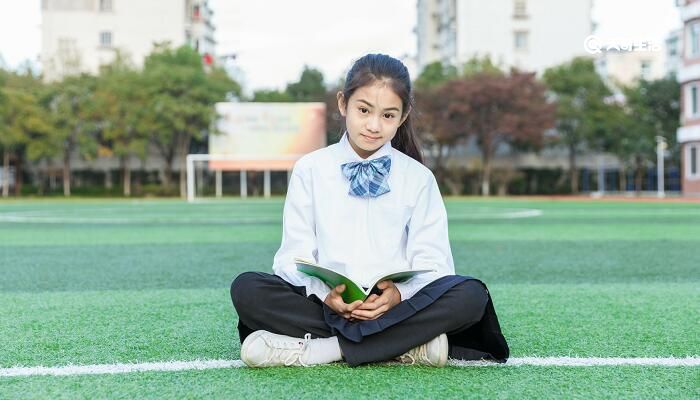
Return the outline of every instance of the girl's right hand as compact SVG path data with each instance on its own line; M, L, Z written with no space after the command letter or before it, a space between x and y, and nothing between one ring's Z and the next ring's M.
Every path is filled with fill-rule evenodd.
M324 302L326 304L338 314L342 316L347 319L351 319L351 312L364 303L360 299L350 304L345 303L342 298L342 294L345 289L345 285L342 284L335 287L327 296Z

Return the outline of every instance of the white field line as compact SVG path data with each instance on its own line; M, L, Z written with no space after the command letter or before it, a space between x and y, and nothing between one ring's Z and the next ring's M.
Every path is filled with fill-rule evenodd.
M196 360L192 361L177 361L128 364L72 365L57 367L22 367L0 368L0 377L19 377L49 375L58 376L86 375L157 371L181 371L247 367L241 360ZM460 367L496 367L519 366L568 367L609 366L649 366L672 367L700 367L700 357L694 356L681 358L670 357L666 358L588 358L566 357L525 357L511 358L504 364L482 361L472 361L450 360L447 366ZM395 366L404 365L396 362L384 363Z

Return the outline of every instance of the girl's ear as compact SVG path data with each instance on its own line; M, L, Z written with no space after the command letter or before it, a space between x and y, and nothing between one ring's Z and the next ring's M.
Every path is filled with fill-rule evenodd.
M340 114L344 117L346 117L346 106L344 96L342 91L339 91L336 96L337 98L338 107Z
M409 115L412 110L411 106L409 106L408 110L402 118L400 123L399 126L403 124L405 122Z

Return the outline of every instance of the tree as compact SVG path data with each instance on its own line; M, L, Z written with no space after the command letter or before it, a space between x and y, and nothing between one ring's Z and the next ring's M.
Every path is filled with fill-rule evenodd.
M656 162L656 136L664 137L671 151L672 159L678 160L678 147L675 133L679 126L680 100L680 86L674 78L670 77L653 81L642 80L635 85L624 89L626 104L624 108L620 111L618 137L615 143L614 151L625 164L631 165L634 170L635 182L635 188L637 192L641 191L644 165Z
M489 56L486 56L482 58L475 56L464 63L461 67L460 76L465 77L469 77L473 75L505 75L505 72L497 65L493 63Z
M450 111L449 106L452 102L454 93L449 86L448 82L458 78L457 68L451 65L447 65L437 61L425 66L414 83L416 107L414 111L417 133L425 145L435 149L437 153L434 159L432 168L435 173L437 181L446 184L456 195L458 176L454 180L450 171L445 166L452 150L457 143L465 141L468 137L466 130L466 122L461 119L461 114Z
M434 147L438 152L433 161L433 169L439 182L445 182L449 180L447 170L445 166L452 150L456 144L466 141L469 136L467 115L452 107L453 102L462 100L455 97L457 93L452 84L444 84L431 87L425 87L416 93L416 128L421 139L426 145Z
M432 88L435 88L450 80L457 78L457 68L451 65L444 65L441 61L436 61L425 66L414 82L414 86L417 92Z
M19 160L18 152L26 145L31 134L37 132L48 132L49 127L44 120L45 113L41 109L36 98L32 93L21 91L16 88L9 88L5 87L0 90L1 103L0 114L0 146L3 156L3 171L5 175L2 180L2 196L6 198L9 194L9 174L10 160L12 156ZM19 168L15 169L19 173Z
M471 134L468 130L470 116L449 105L462 101L456 95L452 82L462 79L468 79L474 76L484 76L488 75L501 76L505 75L497 66L492 63L489 57L481 58L475 57L462 64L459 68L439 61L426 65L414 83L417 108L416 118L419 134L423 142L436 150L433 167L438 181L445 184L456 194L461 188L459 182L462 179L458 170L448 170L446 165L450 156L456 146L467 141Z
M326 93L323 74L317 69L306 66L305 65L298 82L288 84L286 88L286 92L293 102L313 102L324 101L324 97Z
M556 129L560 143L568 149L569 157L569 169L571 192L578 193L578 183L577 154L593 141L597 140L600 148L600 142L612 132L606 128L607 118L611 111L605 100L612 94L595 70L592 60L581 57L556 67L551 68L545 71L543 78L557 104Z
M554 126L554 106L548 102L545 96L546 87L536 80L534 73L524 73L513 70L508 76L487 72L479 72L464 78L452 81L446 86L453 92L447 113L459 121L464 121L466 132L476 137L481 150L482 162L482 171L481 186L483 195L490 195L490 183L491 163L494 153L500 144L528 144L539 147L543 141L544 132Z
M288 93L275 90L270 90L262 89L254 92L252 100L254 102L292 102L293 100L291 96Z
M210 130L216 115L214 103L225 100L229 92L240 96L240 86L232 80L220 68L215 68L208 72L204 69L200 55L189 46L183 46L173 49L167 43L157 45L154 51L145 59L143 72L145 92L148 98L148 106L139 121L138 129L150 134L151 140L165 161L162 177L165 187L172 187L173 163L176 157L181 161L180 188L180 196L186 196L185 164L191 140L202 140Z
M124 196L131 196L131 178L130 159L134 157L145 158L147 153L148 141L148 133L140 129L139 119L143 117L146 109L147 101L146 93L143 87L143 80L139 72L132 68L125 59L118 55L114 62L103 68L99 78L95 98L95 112L91 117L98 122L100 129L100 145L109 152L119 158L123 189Z
M76 76L69 76L62 81L51 84L48 89L45 101L48 108L52 127L50 135L43 135L36 139L44 142L41 146L41 156L59 156L62 160L64 196L70 196L71 190L71 167L70 162L72 153L77 150L79 155L84 158L91 159L97 156L97 128L90 116L93 111L97 78L86 74Z
M317 69L305 66L298 81L287 84L286 89L282 91L271 89L261 89L254 92L252 102L322 102L326 100L327 92L324 82L323 74Z
M39 97L41 93L42 83L29 69L22 73L0 71L0 148L2 155L3 171L9 173L10 162L14 158L15 170L15 194L20 194L22 182L22 167L26 149L30 141L31 136L40 132L46 133L50 131L46 122L46 113L39 103ZM4 183L2 189L3 196L9 195L9 174L2 179Z

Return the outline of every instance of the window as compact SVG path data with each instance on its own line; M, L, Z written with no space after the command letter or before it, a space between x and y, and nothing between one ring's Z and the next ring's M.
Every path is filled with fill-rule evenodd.
M106 31L102 31L104 32L100 32L100 46L103 47L108 47L106 48L112 47L112 32Z
M685 86L685 117L690 119L698 117L700 113L700 104L698 84L696 83L692 83Z
M514 11L513 18L518 19L527 18L526 11L526 0L514 0Z
M516 31L514 34L514 44L515 50L527 50L528 46L528 32L526 31Z
M686 56L691 57L695 57L700 56L700 22L695 22L690 24L688 30L688 41L687 52Z
M112 0L100 0L99 4L101 13L102 12L111 12L112 10Z
M94 0L51 0L47 5L50 9L58 11L94 11L94 7L95 3Z
M678 37L674 37L667 40L666 45L668 50L667 55L673 57L671 56L676 56L678 52Z
M648 80L650 79L651 71L651 62L647 60L643 60L645 61L641 61L640 70L640 75L641 79Z
M687 144L686 160L687 160L686 174L688 178L700 178L700 167L698 158L700 150L700 143Z
M58 48L59 52L66 52L74 50L76 47L76 40L71 38L63 38L63 37L58 39Z

